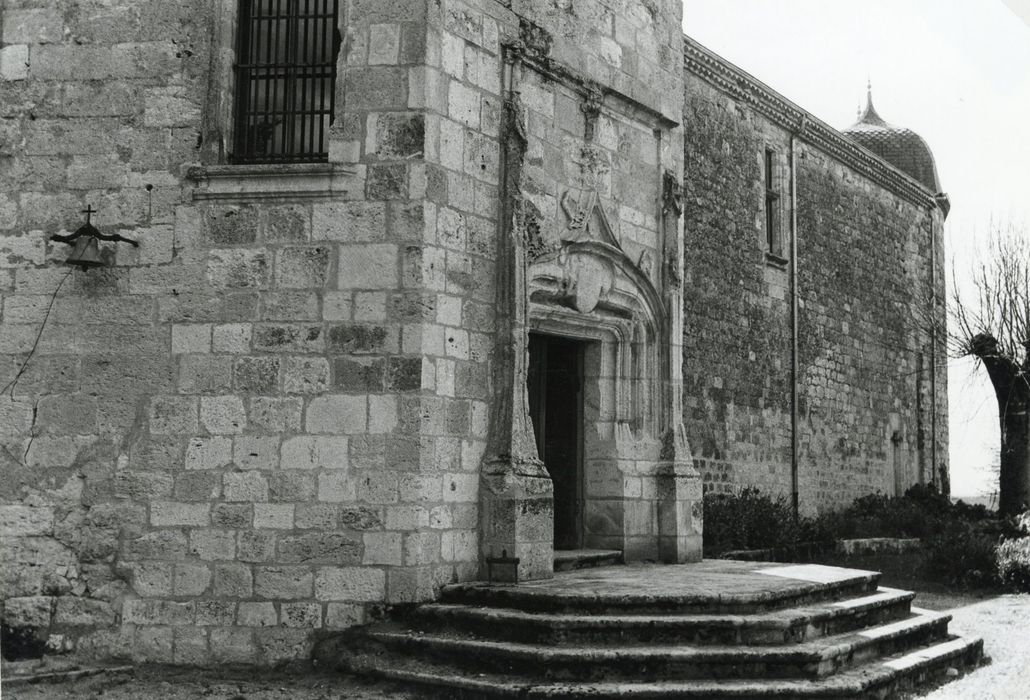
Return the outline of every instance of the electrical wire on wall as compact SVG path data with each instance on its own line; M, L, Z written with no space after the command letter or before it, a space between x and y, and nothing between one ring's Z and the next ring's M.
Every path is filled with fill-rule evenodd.
M0 395L9 392L10 397L13 401L15 387L17 383L26 370L37 348L59 291L72 272L74 268L69 268L66 274L62 277L50 298L41 324L34 341L26 357L18 371L15 375L0 391Z

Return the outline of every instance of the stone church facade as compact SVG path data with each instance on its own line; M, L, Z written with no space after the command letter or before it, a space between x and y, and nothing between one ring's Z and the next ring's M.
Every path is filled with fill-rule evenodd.
M936 193L682 36L681 4L673 0L542 2L535 0L292 0L72 3L19 0L5 4L0 32L0 380L4 633L58 650L180 663L270 663L306 657L317 633L362 624L386 606L432 599L441 584L496 575L550 577L555 549L617 549L627 561L691 562L701 558L701 489L750 484L798 496L806 510L940 476L946 444L943 372L918 322L926 297L943 298L939 226L945 212ZM139 244L80 238L73 249L50 236L83 234L86 206L95 229ZM82 270L63 265L70 254L102 264ZM761 176L770 156L777 182Z

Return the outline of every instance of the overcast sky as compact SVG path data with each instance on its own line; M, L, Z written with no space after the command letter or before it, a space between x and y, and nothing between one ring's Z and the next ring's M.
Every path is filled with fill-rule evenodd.
M960 287L977 239L987 231L992 219L1016 223L1030 236L1030 0L864 0L860 3L837 0L684 0L684 32L764 82L817 117L842 130L855 121L857 107L864 105L867 80L871 80L876 111L888 122L913 129L927 141L933 151L943 188L951 197L952 209L944 231L947 253L955 262ZM998 444L997 410L985 372L973 372L969 361L949 361L950 450L953 494L970 497L994 488L987 472Z

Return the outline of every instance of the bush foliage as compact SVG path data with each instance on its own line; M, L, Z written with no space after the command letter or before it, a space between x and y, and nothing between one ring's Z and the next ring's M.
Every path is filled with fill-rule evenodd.
M956 519L947 523L939 533L935 534L926 541L926 556L924 567L927 574L944 583L961 588L976 587L989 587L997 582L996 548L997 538L980 531L967 521Z
M776 558L794 557L801 551L843 539L882 537L921 538L925 547L924 569L926 574L949 585L961 587L988 587L1000 584L1009 589L1030 591L1030 535L1030 510L1015 520L1001 521L984 506L952 502L931 486L915 485L899 498L876 494L859 498L845 509L821 514L813 518L795 518L787 497L767 495L750 486L734 494L707 493L704 498L704 551L706 556L717 556L732 550L774 550Z
M988 516L990 512L981 506L953 505L932 487L916 485L902 497L889 497L878 493L862 497L843 510L825 513L812 518L802 517L795 521L791 505L785 496L772 497L749 486L734 494L707 493L704 498L704 544L706 554L714 555L731 550L790 548L799 544L831 542L841 539L880 537L929 537L943 529L944 523L953 519L978 520Z
M716 554L731 550L760 549L777 548L787 546L797 540L791 506L784 497L773 498L752 487L747 487L735 494L721 494L709 493L704 495L704 523L703 538L705 553Z
M1022 536L1002 541L998 546L996 552L997 573L1002 586L1007 589L1022 592L1030 592L1030 535L1030 509L1015 518L1015 528Z
M1017 539L1004 541L997 548L997 561L998 577L1003 587L1010 590L1021 592L1030 592L1030 536Z

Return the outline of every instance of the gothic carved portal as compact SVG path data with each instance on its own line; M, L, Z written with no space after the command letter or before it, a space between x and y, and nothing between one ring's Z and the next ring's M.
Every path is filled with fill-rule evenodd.
M660 344L663 337L664 306L649 269L642 269L642 262L653 260L653 255L628 256L619 242L596 190L567 190L562 196L558 222L535 222L527 229L529 321L531 331L579 341L583 349L580 469L579 541L588 548L621 549L628 559L658 559L656 472L661 456L662 397ZM563 517L556 498L556 523Z
M585 131L582 141L568 140L564 151L569 168L563 179L538 182L523 176L532 143L517 83L547 76L546 90L571 91L552 61L538 62L522 43L505 45L502 81L505 93L497 280L496 342L490 359L493 382L488 441L480 473L481 575L495 577L499 564L515 579L551 577L555 545L620 550L627 561L656 560L681 563L700 559L700 479L692 465L681 420L682 264L682 225L669 184L656 194L647 183L620 184L618 219L607 208L612 191L611 138L624 129L653 134L658 154L675 124L641 111L632 100L608 92L584 107ZM544 463L551 452L567 463L561 473ZM563 411L576 414L573 424L547 419ZM534 347L547 349L547 357L531 358ZM576 434L573 441L552 439L563 432ZM610 98L623 109L602 109Z

